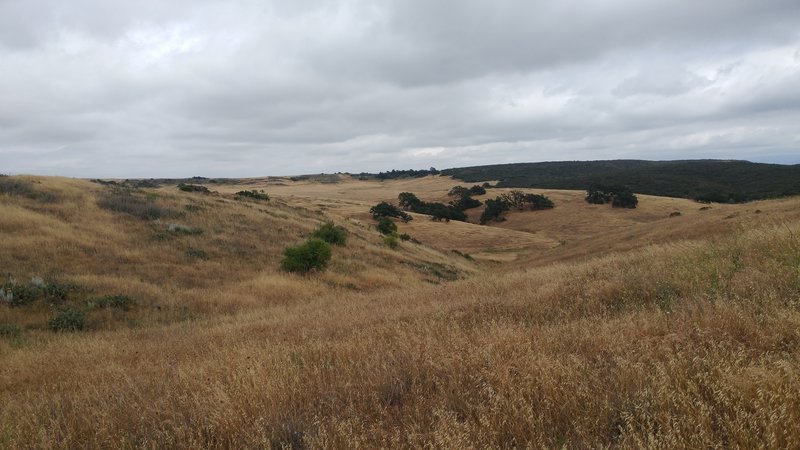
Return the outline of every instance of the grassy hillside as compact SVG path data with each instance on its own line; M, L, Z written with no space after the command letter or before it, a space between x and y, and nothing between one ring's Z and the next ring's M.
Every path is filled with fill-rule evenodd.
M529 447L614 448L800 447L800 202L797 198L740 205L715 205L709 209L687 200L644 197L638 210L615 210L581 202L581 192L547 191L557 204L551 211L513 212L500 226L433 222L419 217L403 227L422 244L404 243L397 252L387 249L371 226L365 207L409 190L429 200L443 198L456 181L443 176L381 182L344 179L337 183L269 178L214 184L212 194L183 193L172 185L131 191L145 206L132 209L162 216L152 221L100 207L114 204L115 188L77 180L13 177L27 186L0 193L0 269L22 280L37 276L80 285L75 300L121 292L138 300L129 311L91 309L92 327L82 332L54 333L41 327L53 307L45 304L0 308L0 324L18 324L21 333L0 335L0 447L9 448L356 448L392 447L489 448ZM302 239L324 218L345 225L351 233L347 247L334 249L334 262L328 271L301 277L278 271L281 248ZM272 198L267 202L234 200L235 190L263 186ZM451 251L464 241L478 254L514 255L490 262L468 259ZM203 233L168 235L170 222L199 230ZM189 249L204 249L207 260L189 256Z
M554 189L585 189L594 184L629 186L635 192L649 195L707 200L717 202L741 202L800 194L800 165L782 165L753 163L745 161L704 160L672 161L612 160L601 161L552 162L509 164L447 169L441 173L468 182L480 182L497 179L499 187L528 187Z

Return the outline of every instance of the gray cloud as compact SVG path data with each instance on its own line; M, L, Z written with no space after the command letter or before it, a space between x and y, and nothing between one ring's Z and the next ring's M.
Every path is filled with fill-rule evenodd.
M346 170L352 171L561 159L717 157L800 163L800 12L797 1L726 0L653 2L621 0L598 3L580 0L526 2L521 0L434 2L412 0L375 2L365 0L269 2L243 0L229 1L0 0L0 172L59 174L81 176L240 176Z

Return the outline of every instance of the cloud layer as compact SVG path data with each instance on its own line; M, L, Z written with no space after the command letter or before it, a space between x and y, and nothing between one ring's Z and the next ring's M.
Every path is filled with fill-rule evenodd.
M638 0L484 1L363 0L270 2L234 1L0 0L0 172L54 174L94 177L234 176L457 166L522 161L624 158L665 159L713 157L800 164L800 4L795 0L727 0L644 2Z

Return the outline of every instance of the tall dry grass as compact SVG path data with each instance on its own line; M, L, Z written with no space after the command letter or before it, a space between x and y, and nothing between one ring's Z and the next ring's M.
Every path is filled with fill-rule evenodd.
M504 268L446 284L415 283L368 292L326 288L331 280L320 278L302 285L258 276L239 281L238 298L249 298L228 311L210 297L197 320L158 326L67 335L15 344L0 340L0 445L10 448L168 448L372 448L377 447L524 448L799 448L800 439L800 230L796 223L777 223L702 241L680 241L588 260L526 268ZM259 297L286 291L288 299L259 302ZM376 259L393 254L364 241ZM354 252L349 268L362 264ZM336 277L362 274L361 267Z

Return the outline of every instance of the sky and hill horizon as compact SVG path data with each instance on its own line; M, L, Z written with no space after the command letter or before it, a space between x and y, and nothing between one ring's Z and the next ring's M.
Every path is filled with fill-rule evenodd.
M49 0L9 0L0 5L0 173L126 178L207 176L232 177L459 167L527 161L730 159L783 164L800 164L800 3L788 0L647 2L615 0L600 4L583 0L532 2L518 0L441 2L344 0L291 2L233 1L82 0L78 3Z

